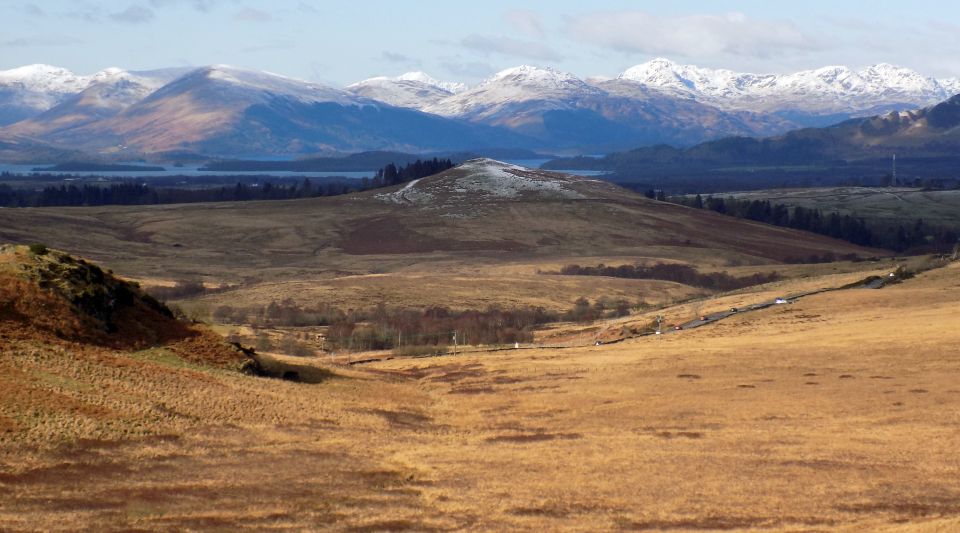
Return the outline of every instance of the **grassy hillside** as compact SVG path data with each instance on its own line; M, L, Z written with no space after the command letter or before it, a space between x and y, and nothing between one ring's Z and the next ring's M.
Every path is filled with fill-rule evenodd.
M11 365L4 349L4 386L21 383L39 392L1 396L5 409L21 409L34 430L13 429L39 443L55 443L57 435L93 434L98 440L66 439L73 444L34 448L9 438L0 444L0 528L14 531L44 529L227 529L452 530L728 530L951 531L960 525L960 474L956 460L960 370L952 347L960 344L958 264L882 289L829 292L735 317L700 329L600 346L478 353L428 359L398 359L334 370L335 376L318 386L259 379L205 367L188 366L151 353L87 355L75 345L20 348ZM703 309L723 308L826 285L843 284L866 273L785 281L775 288L703 302ZM689 316L695 311L689 305L662 310L667 316ZM68 412L55 420L46 414L52 401ZM88 431L91 419L108 427L100 433Z
M843 242L654 201L600 181L507 167L489 161L456 168L409 186L338 197L288 201L130 207L0 210L0 238L15 242L41 242L82 253L148 285L188 279L238 286L228 297L239 302L268 298L329 299L338 304L379 299L395 305L408 303L481 307L530 301L562 310L580 296L623 295L664 301L663 284L632 280L561 280L536 274L559 263L614 260L679 261L710 269L734 268L740 265L773 265L787 258L825 254L873 256L883 252L859 248ZM681 286L667 292L684 293Z
M166 413L162 398L188 397L186 375L200 376L204 373L235 373L253 364L249 357L206 328L176 320L170 310L129 283L81 259L39 246L5 246L0 246L0 362L0 385L4 394L0 406L0 440L48 446L79 438L111 438L157 432Z

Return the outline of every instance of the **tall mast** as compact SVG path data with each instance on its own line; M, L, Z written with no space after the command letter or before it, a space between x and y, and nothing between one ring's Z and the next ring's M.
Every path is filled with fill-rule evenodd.
M896 173L896 155L894 152L892 160L892 184L895 186L897 182Z

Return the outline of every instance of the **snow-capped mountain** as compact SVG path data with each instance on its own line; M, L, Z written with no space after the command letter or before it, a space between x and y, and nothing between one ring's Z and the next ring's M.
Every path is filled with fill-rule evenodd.
M137 72L131 72L118 68L108 68L87 76L82 76L60 67L38 64L0 72L0 126L33 118L92 89L97 88L82 97L86 105L95 105L104 109L119 110L144 98L152 92L184 73L186 69L176 68Z
M569 73L547 68L521 66L500 71L476 86L433 105L425 107L425 111L485 124L507 127L539 139L550 147L588 147L593 150L607 150L617 146L623 147L654 143L674 143L685 144L724 135L745 135L757 131L745 117L735 113L727 113L687 98L677 98L662 92L638 87L627 93L610 92L603 86L592 85Z
M345 91L317 83L305 81L276 74L242 69L224 65L216 65L199 69L178 80L189 82L199 79L205 79L218 84L225 92L223 96L231 98L252 99L260 101L276 97L281 97L306 103L331 102L346 105L361 103L357 98Z
M67 94L81 90L89 83L90 77L79 76L64 68L42 64L34 64L0 72L0 84L7 86L17 86L32 91L59 94Z
M421 71L411 71L403 74L393 79L397 81L412 81L421 83L441 89L449 93L454 94L461 92L467 88L466 84L458 82L439 81L432 77Z
M48 65L35 64L0 72L0 126L13 123L30 117L51 108L65 97L77 93L87 87L90 81L89 77L79 76L66 69Z
M835 165L840 159L854 166L854 175L881 175L889 170L890 158L893 154L903 156L911 170L903 174L912 177L919 175L950 176L960 144L960 94L928 107L849 120L823 128L806 128L767 138L735 137L714 140L684 148L660 146L643 147L625 152L610 154L600 159L580 158L580 168L614 171L622 175L654 174L667 172L673 175L702 175L716 172L719 180L724 180L722 169L744 165L753 166L821 165L825 168L835 169L838 175L850 175L851 169ZM573 161L568 159L551 162L551 168L567 168Z
M100 108L106 111L119 111L142 100L177 77L176 71L166 71L135 73L117 68L108 68L86 78L88 82L85 88L77 94L68 97L56 107L75 102L83 105Z
M305 153L381 150L422 152L506 145L524 146L525 139L507 132L389 105L359 96L344 90L273 74L217 65L192 70L116 113L96 120L72 123L60 115L75 116L59 106L32 120L13 125L3 130L8 133L31 136L63 146L80 147L91 151L132 154L187 150L210 154L238 157L266 154L289 155ZM113 72L113 84L93 84L77 96L86 97L104 87L136 88L131 76Z
M192 149L214 153L289 154L343 150L516 147L541 150L605 151L658 143L688 145L725 136L777 135L799 127L829 125L851 118L927 106L960 92L960 79L938 80L905 68L881 64L857 70L837 66L786 74L755 74L677 64L665 59L656 59L627 69L616 78L597 77L586 80L554 69L526 65L503 70L472 87L436 79L422 72L368 79L341 89L274 74L219 65L198 68L135 72L111 67L86 77L49 65L33 65L0 72L0 135L102 151L134 149L144 151Z
M509 116L519 105L529 111L532 106L541 111L555 109L570 109L575 107L577 101L587 98L602 96L603 92L571 74L552 69L523 65L498 72L478 85L450 97L436 104L425 107L426 111L442 115L477 120L487 120L496 123L502 120L515 120L520 117Z
M165 71L136 74L117 68L108 68L86 78L87 86L78 93L63 97L59 103L38 115L16 123L7 128L7 132L12 134L34 136L52 135L110 117L141 101L175 77L176 71Z
M446 82L439 81L422 72L409 72L396 77L374 77L348 86L346 90L356 95L387 103L396 106L421 110L466 89L466 85L462 83Z
M111 145L121 149L134 148L147 151L161 151L177 149L207 140L213 135L226 135L243 122L245 113L260 106L282 103L289 107L327 102L337 105L361 105L360 99L344 91L268 73L245 70L223 65L216 65L195 69L154 91L111 117L66 131L54 130L47 139L62 143L84 143L85 139L93 140L95 145L103 145L107 139ZM255 135L253 130L231 132L236 136ZM15 131L19 125L9 128Z
M721 108L774 113L806 113L812 115L828 115L839 114L862 115L884 110L922 106L940 101L960 91L960 86L956 79L940 80L924 76L912 70L887 64L879 64L856 71L844 66L831 66L789 74L756 74L678 64L666 59L659 58L630 68L620 74L617 80L663 91L677 96L695 99Z

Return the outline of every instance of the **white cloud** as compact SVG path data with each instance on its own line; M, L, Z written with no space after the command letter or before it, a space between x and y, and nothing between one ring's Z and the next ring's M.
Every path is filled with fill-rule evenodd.
M300 2L298 5L297 10L302 13L309 14L317 14L321 12L315 7L305 2Z
M217 4L219 0L188 0L188 3L192 5L197 10L203 12L209 12ZM151 5L154 7L160 8L176 4L181 2L181 0L150 0Z
M447 72L457 77L466 77L475 79L479 79L490 74L494 70L494 66L484 62L474 61L468 60L459 55L454 56L449 56L441 57L439 66Z
M539 14L531 10L524 10L516 9L508 11L503 14L504 21L509 25L522 33L535 38L541 39L545 37L546 33L544 30Z
M46 17L47 13L41 7L34 3L29 3L24 6L24 10L31 16L38 17Z
M573 38L592 44L624 52L696 58L727 56L769 58L785 51L813 50L819 48L818 42L789 21L763 20L749 17L741 13L680 15L676 16L660 16L641 11L610 11L594 13L567 21L567 31Z
M131 5L125 10L111 14L109 17L115 21L133 24L139 24L149 22L155 18L154 12L149 8L137 5Z
M100 20L104 14L102 7L82 1L69 4L72 9L62 14L68 18L81 20L87 22L100 22Z
M397 64L402 64L419 66L422 62L406 55L389 51L383 51L377 59L381 61Z
M497 54L508 56L549 61L557 61L562 58L557 52L545 44L537 42L517 39L501 36L489 36L473 34L462 39L460 43L463 47L480 53L484 55Z
M235 14L234 18L241 21L264 22L272 20L272 15L265 11L247 7L241 10Z

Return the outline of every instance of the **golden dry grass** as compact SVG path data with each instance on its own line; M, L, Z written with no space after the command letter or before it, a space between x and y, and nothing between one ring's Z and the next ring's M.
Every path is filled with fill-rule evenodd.
M428 305L481 308L489 304L508 306L531 304L566 310L578 296L643 298L654 304L684 298L699 291L634 280L560 279L536 275L536 269L549 270L568 264L680 261L706 270L745 269L778 269L783 259L825 254L887 255L827 238L651 200L606 185L590 200L529 199L450 203L439 197L435 205L399 205L379 199L380 191L326 198L286 201L154 206L0 210L0 241L39 242L89 257L127 277L164 285L179 279L199 279L216 286L223 282L239 288L209 299L207 305L267 305L270 299L296 298L303 304L323 301L350 307L382 301L393 306Z
M0 447L0 530L142 529L525 530L601 530L954 531L960 523L960 290L960 263L884 289L829 292L662 338L641 338L614 345L563 350L523 350L415 360L392 360L345 371L317 386L251 378L205 368L180 368L139 355L136 364L119 365L122 355L89 368L52 348L14 356L22 378L79 401L119 413L158 413L150 401L170 407L145 432L166 435L47 448L24 446L62 432L61 426L37 424L38 437Z

